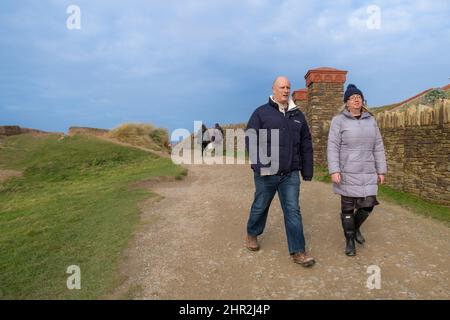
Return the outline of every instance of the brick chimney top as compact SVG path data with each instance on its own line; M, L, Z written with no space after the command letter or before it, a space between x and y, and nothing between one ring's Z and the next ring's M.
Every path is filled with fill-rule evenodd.
M301 100L306 100L307 98L307 90L305 87L304 89L300 89L293 92L292 96L294 101Z
M307 88L311 83L321 83L319 82L328 83L338 83L342 84L345 83L347 71L337 69L328 67L321 67L314 69L310 69L305 76L306 84Z
M328 67L318 67L320 68L310 69L313 71L339 71L339 70L334 68Z

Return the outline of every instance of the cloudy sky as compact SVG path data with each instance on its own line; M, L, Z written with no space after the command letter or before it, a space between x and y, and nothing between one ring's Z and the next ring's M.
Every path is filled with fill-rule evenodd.
M450 82L450 0L427 1L383 0L358 1L192 0L177 1L111 0L32 1L2 0L0 4L0 125L12 124L52 131L66 131L70 125L112 128L124 122L149 122L168 129L185 128L193 130L193 120L202 120L209 126L219 123L246 122L253 110L267 100L274 77L281 74L290 77L294 89L304 88L307 69L326 66L349 71L346 85L353 82L361 88L371 106L398 102L430 87L440 87ZM80 29L69 29L76 22L66 10L71 4L80 8Z

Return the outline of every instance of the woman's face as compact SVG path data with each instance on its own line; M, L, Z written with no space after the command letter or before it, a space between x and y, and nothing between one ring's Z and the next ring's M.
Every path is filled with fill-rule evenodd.
M357 111L359 113L363 103L361 95L355 94L351 96L350 97L347 102L347 106L349 110L349 111L353 112Z

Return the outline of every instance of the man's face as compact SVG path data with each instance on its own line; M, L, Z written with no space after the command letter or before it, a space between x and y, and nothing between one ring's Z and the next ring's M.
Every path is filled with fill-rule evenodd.
M272 89L273 89L273 96L274 100L282 104L287 104L289 100L290 92L290 87L291 87L290 83L288 79L284 77L279 77L275 82Z

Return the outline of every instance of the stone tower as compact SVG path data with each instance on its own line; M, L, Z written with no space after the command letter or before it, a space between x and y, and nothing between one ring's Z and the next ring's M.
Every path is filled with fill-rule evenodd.
M327 166L327 143L329 126L332 118L343 105L343 96L344 90L343 85L346 80L347 71L338 70L333 68L323 67L309 70L305 76L307 91L307 102L304 109L310 128L313 140L314 154L314 158L315 164L325 167Z

